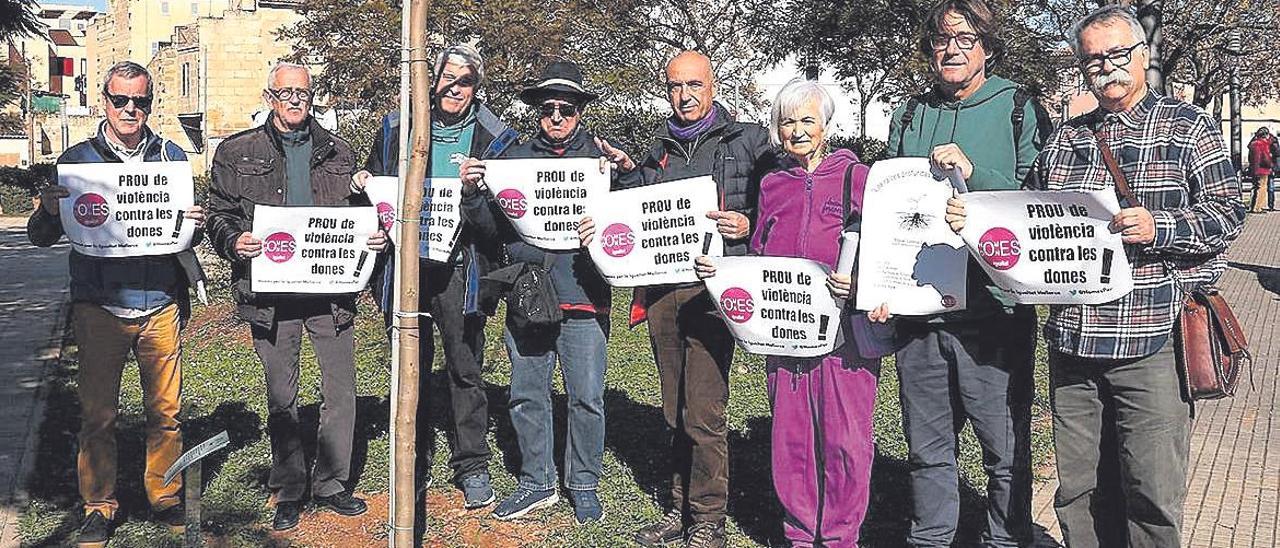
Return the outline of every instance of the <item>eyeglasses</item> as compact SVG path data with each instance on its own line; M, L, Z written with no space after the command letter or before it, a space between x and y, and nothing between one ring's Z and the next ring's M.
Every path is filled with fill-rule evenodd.
M578 106L570 103L555 103L549 102L541 104L540 109L541 117L551 117L557 110L561 116L566 118L578 115Z
M965 51L972 50L979 42L981 38L978 34L966 32L961 32L953 35L949 35L935 34L930 36L930 41L931 47L935 50L945 50L954 39L958 48Z
M1119 68L1127 66L1132 60L1132 56L1135 50L1141 46L1145 46L1147 42L1141 41L1127 48L1104 53L1087 56L1078 59L1079 65L1087 72L1094 73L1099 72L1103 69L1105 62L1110 62L1114 67Z
M107 93L105 95L108 99L114 108L120 109L125 107L131 100L136 108L145 112L149 112L151 108L153 100L153 96L138 96L118 95Z
M301 102L307 102L312 98L313 94L311 90L303 88L283 88L279 89L270 89L266 90L278 101L289 101L296 97Z
M699 93L704 89L705 83L698 81L691 81L689 82L667 82L666 85L669 93L674 93L678 91L682 88L687 88L692 93Z

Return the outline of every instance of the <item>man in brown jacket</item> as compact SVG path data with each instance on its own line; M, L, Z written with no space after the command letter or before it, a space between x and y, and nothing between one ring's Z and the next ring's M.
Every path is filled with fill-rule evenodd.
M353 194L350 184L355 164L352 150L346 142L319 126L310 115L311 79L306 67L281 62L271 70L263 97L273 110L264 124L232 136L219 146L213 161L208 233L218 253L232 263L232 276L239 317L250 324L255 349L264 366L268 393L268 423L273 461L268 486L276 492L277 506L273 526L277 531L296 527L308 483L297 410L300 347L304 329L309 334L321 369L323 400L310 490L317 505L351 517L367 510L364 502L351 496L343 484L349 479L355 411L353 322L355 313L355 295L257 295L250 290L249 261L262 253L262 242L251 234L254 205L334 206L368 204L363 194ZM378 252L386 245L385 233L372 234L366 245Z

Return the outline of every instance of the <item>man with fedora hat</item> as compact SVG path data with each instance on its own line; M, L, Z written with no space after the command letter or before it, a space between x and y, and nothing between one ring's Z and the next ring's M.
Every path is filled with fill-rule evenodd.
M557 252L543 250L520 240L504 216L500 221L485 193L474 192L463 198L463 210L475 223L482 237L503 240L510 262L542 266L548 273L564 319L554 324L517 324L508 316L504 338L512 366L509 409L521 454L518 488L497 506L493 513L500 520L515 519L557 503L557 473L553 455L553 423L551 381L554 365L559 360L568 401L564 480L579 524L601 520L604 511L596 494L604 449L605 421L603 395L611 291L584 250ZM602 171L607 160L596 138L580 123L584 107L599 96L583 87L581 69L570 61L555 61L545 68L536 83L523 89L519 99L533 108L539 132L529 140L502 153L501 158L567 158L600 157ZM485 162L471 157L461 167L464 188L479 186L485 174Z

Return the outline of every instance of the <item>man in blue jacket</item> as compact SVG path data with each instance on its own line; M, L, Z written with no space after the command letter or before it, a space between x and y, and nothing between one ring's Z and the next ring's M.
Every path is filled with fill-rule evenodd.
M419 308L431 314L422 318L424 333L429 333L433 323L438 328L445 356L449 392L451 457L449 463L453 471L453 481L463 492L464 509L484 508L495 500L489 477L488 404L482 372L486 312L478 306L479 281L501 257L501 242L479 238L464 209L451 255L445 262L429 261L428 204L424 199L419 256L421 288ZM431 153L428 165L429 178L457 178L459 165L466 157L491 158L509 147L517 135L475 96L484 81L484 59L474 47L461 44L445 49L437 62L432 107ZM400 112L393 112L385 116L363 170L353 176L353 189L362 192L370 176L396 176L399 172L399 144ZM427 405L420 404L417 415L417 438L419 442L415 475L416 490L421 493L430 483L433 435ZM373 293L385 315L386 326L391 327L395 250L389 249L379 259L380 274L374 276ZM435 357L434 337L422 336L419 362L429 368ZM420 375L421 402L427 401L432 375Z
M115 496L116 464L115 424L121 375L130 350L137 358L146 408L146 465L143 485L157 520L176 529L184 524L181 477L165 485L163 475L183 451L179 417L181 378L179 331L189 309L188 285L197 285L204 278L192 250L173 255L130 257L91 257L72 250L69 255L73 326L79 349L78 389L81 408L78 465L79 490L85 504L78 542L81 547L106 546L119 504ZM59 158L56 164L186 161L186 156L177 145L154 134L146 124L153 98L151 76L143 66L127 61L112 66L105 75L102 93L106 117L95 136L68 149ZM58 201L70 195L67 189L56 184L43 190L39 206L28 221L28 237L35 246L49 246L57 243L63 234ZM202 229L206 214L201 206L192 206L184 215Z

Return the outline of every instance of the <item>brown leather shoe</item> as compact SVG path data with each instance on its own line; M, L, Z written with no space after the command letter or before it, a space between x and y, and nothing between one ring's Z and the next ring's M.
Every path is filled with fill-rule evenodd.
M686 524L681 511L677 509L673 509L657 522L644 526L634 534L633 540L644 547L657 547L675 543L683 540Z
M692 525L689 529L689 533L684 545L685 548L723 548L726 546L725 525L723 521L718 522L698 522Z

